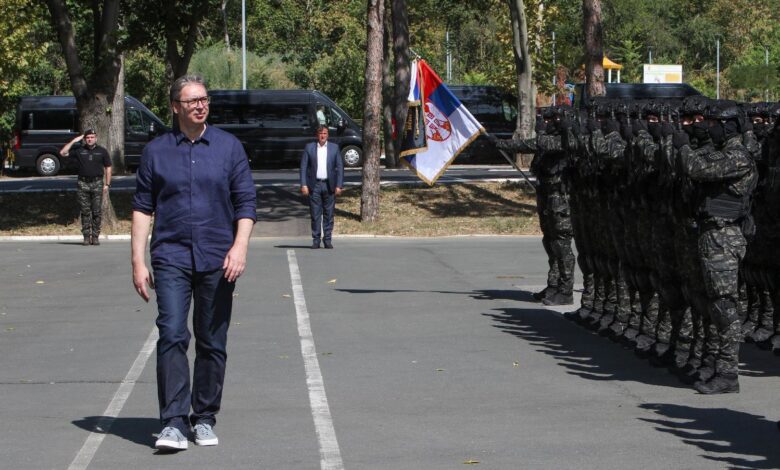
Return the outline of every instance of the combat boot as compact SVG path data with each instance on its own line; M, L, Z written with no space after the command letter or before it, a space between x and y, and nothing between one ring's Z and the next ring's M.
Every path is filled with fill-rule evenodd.
M100 246L99 236L93 236L92 239L92 245Z
M91 237L89 236L84 236L84 239L82 243L82 246L90 246L91 244Z
M699 381L694 384L694 388L699 392L703 394L714 394L739 393L740 389L737 374L717 374L707 381Z
M537 301L541 301L549 296L554 295L558 290L554 287L548 286L540 291L532 293L532 298Z
M566 295L556 291L554 295L544 298L542 301L543 304L548 306L569 305L573 305L573 295L571 294Z

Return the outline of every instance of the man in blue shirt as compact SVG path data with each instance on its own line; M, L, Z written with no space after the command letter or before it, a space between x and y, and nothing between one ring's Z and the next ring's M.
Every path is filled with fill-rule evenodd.
M246 155L240 142L232 135L206 124L209 108L209 99L203 80L198 76L186 75L174 81L170 93L171 105L179 128L160 136L146 145L137 174L137 189L133 199L132 242L133 283L138 294L146 301L151 297L148 288L156 289L158 309L157 377L160 414L163 429L154 445L159 449L185 450L191 424L197 445L215 445L219 442L213 430L220 407L225 372L227 331L230 321L235 280L244 272L249 239L256 216L256 195ZM191 387L187 351L191 335L187 325L191 299L194 303L193 325L196 341L196 356ZM153 277L146 265L144 253L153 215L155 220L150 249Z

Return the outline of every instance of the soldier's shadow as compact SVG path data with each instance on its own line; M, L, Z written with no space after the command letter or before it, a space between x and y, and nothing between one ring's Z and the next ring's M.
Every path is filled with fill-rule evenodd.
M483 315L492 319L501 331L514 335L537 347L537 351L554 357L559 365L565 368L569 374L590 380L605 381L633 381L655 385L682 388L688 387L680 382L665 369L656 369L650 366L646 360L639 359L632 352L565 319L556 312L540 308L499 308Z
M753 469L780 469L780 448L777 444L778 438L776 423L764 417L724 408L698 408L673 404L647 403L639 406L656 414L659 418L638 418L656 426L656 430L674 435L686 444L696 446L708 454L701 457L717 462L711 466L720 468Z

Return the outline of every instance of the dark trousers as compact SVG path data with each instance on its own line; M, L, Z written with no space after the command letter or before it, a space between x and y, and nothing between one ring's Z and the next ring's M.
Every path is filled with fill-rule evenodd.
M331 192L326 181L317 181L316 185L310 193L309 203L310 209L312 236L313 240L318 242L322 239L330 242L334 223L335 203L336 201L335 194Z
M157 343L157 375L160 416L163 426L173 426L178 428L186 435L188 428L187 418L192 408L189 424L202 422L214 425L221 401L227 355L226 351L227 333L230 322L232 306L232 294L236 284L225 281L223 270L199 272L171 266L154 266L154 273L158 312L157 324L159 331L159 339ZM188 326L188 320L191 298L194 302L193 327L196 341L194 370L191 389L187 350L191 336Z

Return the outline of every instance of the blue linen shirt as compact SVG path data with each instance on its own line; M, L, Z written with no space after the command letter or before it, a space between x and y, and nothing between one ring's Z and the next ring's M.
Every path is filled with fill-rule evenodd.
M133 209L155 217L150 248L152 265L167 264L200 272L220 269L234 240L237 220L244 218L256 221L256 194L246 154L239 140L232 135L215 127L207 126L202 136L193 143L182 132L175 130L157 137L145 146L136 177L137 183L132 203Z

